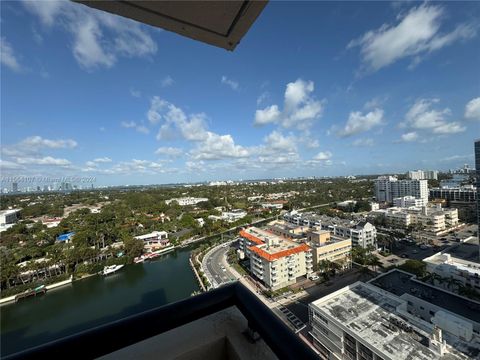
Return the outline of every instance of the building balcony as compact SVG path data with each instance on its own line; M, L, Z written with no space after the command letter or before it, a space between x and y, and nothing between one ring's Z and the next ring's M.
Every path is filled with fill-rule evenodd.
M228 359L318 359L314 351L297 336L264 304L244 286L236 282L190 298L153 309L30 349L5 357L5 359L27 359L70 358L73 353L75 358L132 359L209 359L213 360Z

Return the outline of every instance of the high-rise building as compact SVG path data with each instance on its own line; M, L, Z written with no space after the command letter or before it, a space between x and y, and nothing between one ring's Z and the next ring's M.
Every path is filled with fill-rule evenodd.
M13 184L12 182L12 192L14 193L18 192L18 183L14 182Z
M414 171L408 171L407 174L407 178L413 180L425 180L423 179L430 180L437 180L438 178L438 171L434 170L418 170Z
M390 184L397 181L397 178L392 176L379 176L375 181L375 196L377 201L380 202L391 202L393 198L392 199L391 192L391 186Z
M393 203L393 199L408 196L412 196L418 199L423 199L426 203L428 200L428 180L399 180L395 177L387 176L382 176L375 180L375 194L377 201Z
M475 141L475 166L476 172L477 196L477 226L478 224L477 235L480 240L480 139L479 139ZM480 244L479 246L479 258L480 256Z

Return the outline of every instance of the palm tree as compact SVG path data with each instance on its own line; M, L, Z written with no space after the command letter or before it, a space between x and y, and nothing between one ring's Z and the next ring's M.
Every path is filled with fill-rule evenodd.
M369 256L368 264L369 266L373 266L374 272L377 272L377 266L382 266L382 264L377 256L373 255Z

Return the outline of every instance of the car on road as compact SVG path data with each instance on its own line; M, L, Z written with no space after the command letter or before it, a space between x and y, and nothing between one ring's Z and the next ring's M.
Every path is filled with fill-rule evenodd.
M408 258L408 255L404 253L405 254L401 254L401 257L404 258Z
M417 254L418 252L418 250L414 250L413 249L412 254Z
M420 249L425 250L429 248L427 245L423 244L419 246Z

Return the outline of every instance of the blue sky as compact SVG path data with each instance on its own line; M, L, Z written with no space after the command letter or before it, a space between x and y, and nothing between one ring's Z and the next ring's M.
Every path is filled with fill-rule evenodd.
M480 28L480 4L476 2L393 2L308 2L302 3L270 2L233 53L70 2L1 2L1 175L95 176L99 185L164 183L221 179L246 179L272 177L320 176L401 172L411 169L447 169L473 162L473 139L480 137Z

